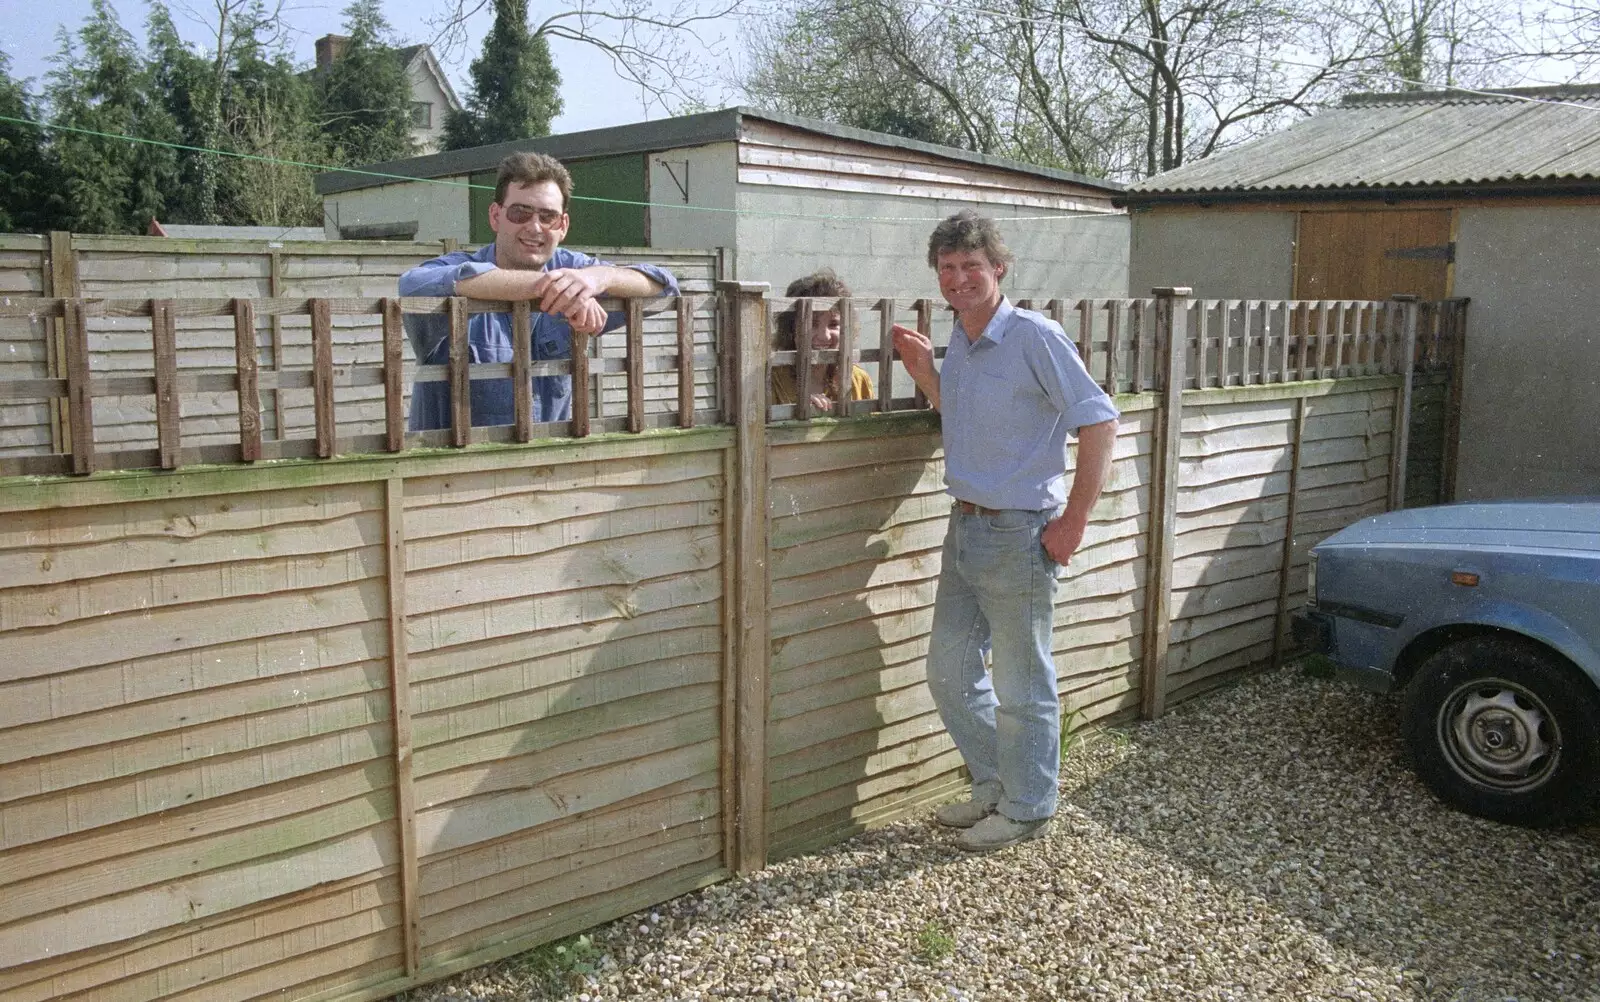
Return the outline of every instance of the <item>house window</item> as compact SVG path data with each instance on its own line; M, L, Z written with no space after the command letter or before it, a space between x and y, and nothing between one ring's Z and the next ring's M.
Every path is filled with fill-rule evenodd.
M412 102L410 110L411 128L424 129L432 129L432 102Z

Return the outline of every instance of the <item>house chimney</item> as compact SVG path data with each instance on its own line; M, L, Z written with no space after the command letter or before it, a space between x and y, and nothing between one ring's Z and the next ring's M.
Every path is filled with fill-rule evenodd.
M326 70L339 58L344 54L350 40L348 36L330 34L317 39L315 43L316 67L320 70Z

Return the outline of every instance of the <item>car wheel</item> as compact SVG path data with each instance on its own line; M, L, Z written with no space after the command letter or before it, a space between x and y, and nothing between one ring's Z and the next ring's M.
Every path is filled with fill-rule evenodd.
M1600 695L1592 683L1563 659L1533 642L1511 636L1479 636L1460 641L1439 650L1421 665L1406 694L1405 737L1420 779L1441 799L1469 813L1498 821L1531 826L1554 825L1578 819L1594 807L1600 778Z

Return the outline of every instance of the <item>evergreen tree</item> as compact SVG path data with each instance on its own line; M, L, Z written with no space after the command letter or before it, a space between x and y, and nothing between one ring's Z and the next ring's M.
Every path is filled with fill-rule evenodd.
M35 126L0 121L0 232L44 232L58 227L63 205L57 182L59 173L54 166L54 155L45 131ZM38 121L37 104L24 83L10 77L10 56L0 51L0 116Z
M313 171L296 163L325 163L333 158L317 127L314 92L304 76L298 73L284 52L269 57L260 44L247 44L240 47L226 111L231 148L263 159L230 158L221 198L225 217L241 225L315 225L321 223L321 203L312 186Z
M390 30L377 0L355 0L344 9L344 27L350 39L342 55L321 75L321 110L323 130L340 162L348 164L368 163L402 158L412 154L409 119L410 89L404 68L395 57L388 39Z
M66 204L66 225L78 232L143 232L151 219L161 216L167 194L176 190L179 183L176 156L170 148L129 141L119 135L172 143L178 139L175 121L159 103L149 99L150 81L140 52L106 0L93 0L91 15L78 33L82 52L64 30L47 92L55 124L108 134L101 136L59 131L54 142Z
M184 45L164 4L156 2L152 4L147 26L150 60L148 69L153 98L163 104L181 144L206 149L217 148L220 135L220 105L222 96L207 62ZM217 193L220 169L217 155L188 150L175 152L179 171L179 185L167 197L165 221L204 224L218 224Z
M552 121L561 113L563 103L559 93L561 78L553 62L546 36L528 31L528 0L495 0L495 23L485 39L482 54L471 63L470 70L473 86L465 110L451 112L447 119L443 144L445 149L457 149L548 135Z

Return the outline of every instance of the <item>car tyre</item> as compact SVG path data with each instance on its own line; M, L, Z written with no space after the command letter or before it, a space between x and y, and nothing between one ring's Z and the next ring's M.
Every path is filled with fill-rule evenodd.
M1518 637L1489 635L1460 640L1437 651L1420 666L1407 691L1404 712L1405 737L1418 775L1436 796L1469 813L1501 822L1530 826L1552 826L1578 820L1595 808L1600 777L1600 694L1591 682L1562 657L1535 643Z

